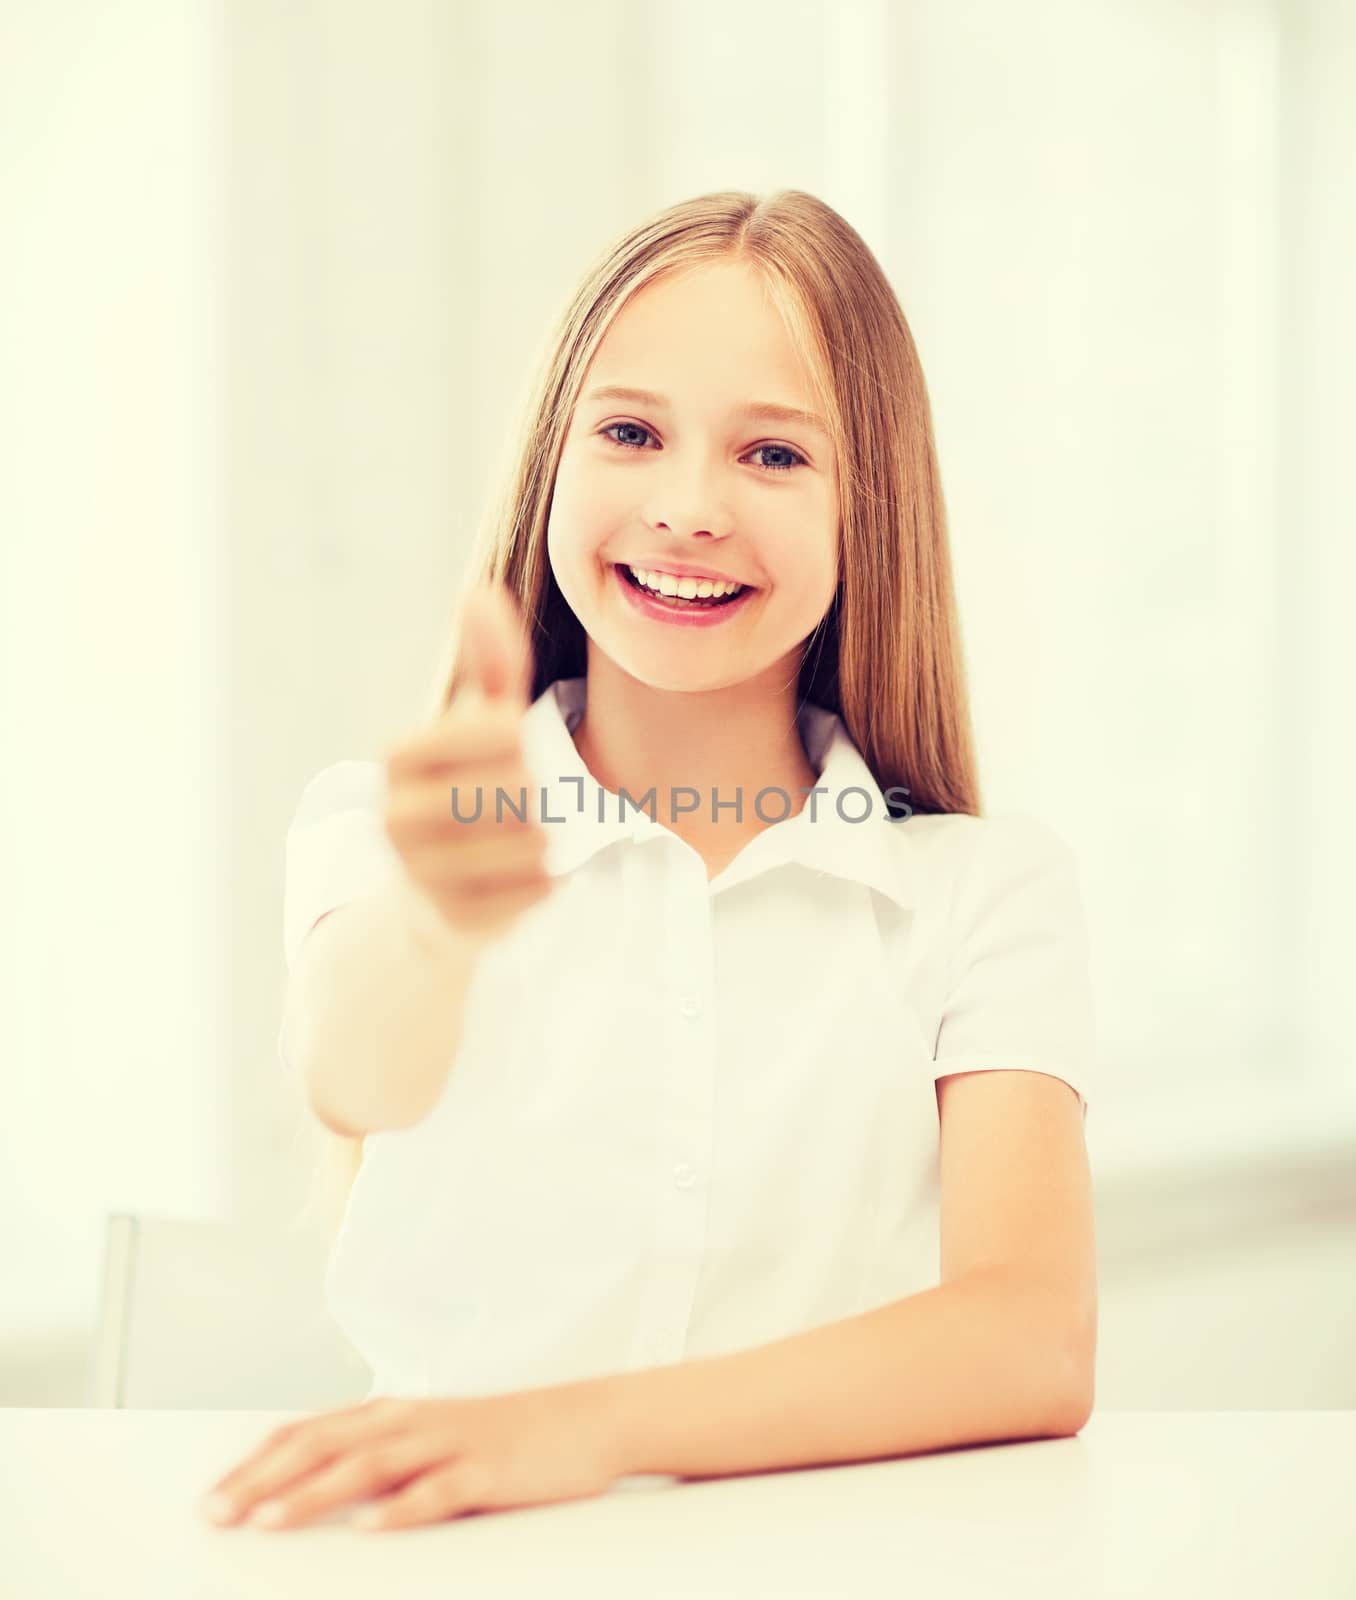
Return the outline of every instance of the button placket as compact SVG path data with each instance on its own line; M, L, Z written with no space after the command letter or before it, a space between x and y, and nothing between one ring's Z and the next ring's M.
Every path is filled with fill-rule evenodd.
M673 1176L675 1187L684 1190L690 1189L696 1181L696 1168L689 1162L681 1159L673 1166ZM679 1000L679 1010L685 1018L694 1019L699 1018L702 1008L699 1000L693 993L686 993Z
M631 1362L642 1367L682 1360L702 1265L709 1196L707 1186L700 1181L708 1166L713 1135L711 1120L715 1101L716 1046L709 992L714 966L710 907L703 879L696 881L685 858L680 872L671 871L677 862L667 861L656 865L668 867L663 922L667 929L662 967L675 983L667 1000L668 1025L663 1030L662 1144L670 1159L656 1175L662 1187L657 1204L654 1257L638 1311Z

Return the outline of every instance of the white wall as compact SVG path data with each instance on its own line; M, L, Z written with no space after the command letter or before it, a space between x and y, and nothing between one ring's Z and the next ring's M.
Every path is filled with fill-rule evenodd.
M1294 889L1298 935L1287 951L1300 988L1293 1038L1338 1081L1356 1079L1350 1000L1353 947L1352 889L1356 882L1356 830L1351 823L1351 801L1356 792L1356 743L1350 734L1352 686L1356 679L1356 631L1352 627L1352 596L1356 594L1356 482L1351 471L1351 442L1356 413L1356 303L1349 289L1356 257L1356 208L1350 202L1350 154L1356 144L1356 8L1303 0L1289 54L1285 122L1289 155L1280 248L1285 287L1282 328L1288 404L1281 419L1287 463L1277 519L1284 531L1277 575L1293 619L1287 680L1297 689L1299 710L1286 731L1302 780L1295 791L1280 794L1272 814L1289 845L1282 859Z
M90 1316L106 1209L210 1216L226 1203L232 1107L226 1030L231 949L224 915L229 781L224 759L228 686L223 594L219 43L209 5L123 0L117 5L6 5L0 31L0 525L3 535L4 960L0 1028L5 1114L0 1119L0 1336Z

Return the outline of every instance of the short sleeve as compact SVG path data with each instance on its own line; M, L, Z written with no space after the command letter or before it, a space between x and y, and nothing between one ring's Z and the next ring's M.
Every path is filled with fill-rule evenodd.
M283 923L284 956L290 971L307 934L326 912L385 886L403 865L385 830L386 779L384 766L377 761L345 760L323 769L304 787L286 836Z
M308 933L327 912L381 888L404 867L385 830L386 775L384 766L377 761L343 760L323 769L308 782L299 798L286 836L283 917L284 957L290 972ZM285 1015L278 1037L278 1054L285 1065L290 1062Z
M1034 818L1012 815L981 818L969 861L961 867L952 910L948 991L943 1002L934 1054L934 1078L965 1071L1012 1069L1039 1071L1062 1079L1078 1093L1086 1123L1088 1089L1095 1069L1096 1049L1088 932L1075 851L1051 829Z

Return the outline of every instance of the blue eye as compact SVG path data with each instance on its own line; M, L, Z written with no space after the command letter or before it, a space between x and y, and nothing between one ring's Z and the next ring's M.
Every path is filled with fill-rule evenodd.
M778 444L768 444L755 447L753 453L765 451L779 451L793 457L794 461L777 464L760 464L760 470L771 472L791 471L794 467L807 464L804 458L791 447ZM649 436L650 431L641 425L627 422L621 422L604 426L598 433L620 448L631 450L644 449L644 446L626 442L613 436L617 429L630 429Z

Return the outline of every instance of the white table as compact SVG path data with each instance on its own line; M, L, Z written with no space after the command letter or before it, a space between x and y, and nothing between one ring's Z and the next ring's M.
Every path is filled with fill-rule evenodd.
M700 1482L651 1477L623 1479L607 1495L379 1534L346 1528L346 1512L284 1532L211 1526L196 1514L202 1492L291 1413L12 1409L0 1411L0 1593L30 1600L107 1595L169 1600L373 1597L589 1596L591 1600L721 1600L725 1597L873 1596L1095 1599L1101 1596L1205 1597L1356 1596L1356 1412L1098 1413L1076 1438L973 1447L923 1456Z

